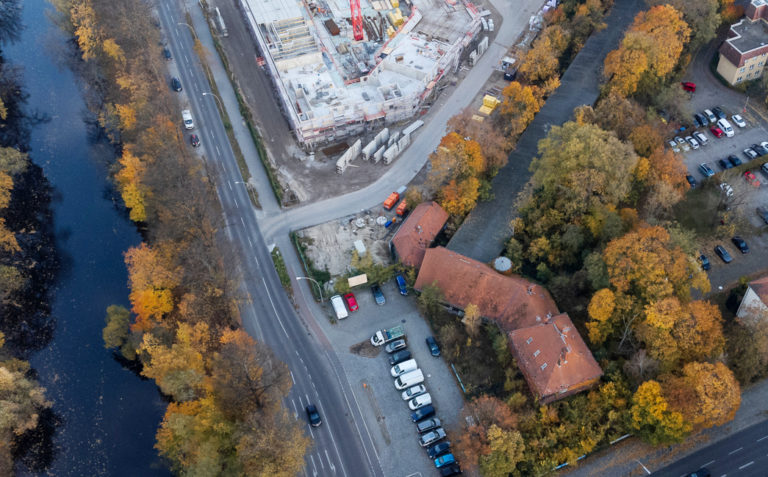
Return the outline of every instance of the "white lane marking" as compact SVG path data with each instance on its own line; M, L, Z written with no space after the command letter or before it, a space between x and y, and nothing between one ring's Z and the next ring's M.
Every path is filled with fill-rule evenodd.
M336 469L329 456L327 449L324 449L325 454L329 464L329 466L334 474L336 473Z
M711 461L706 463L700 466L701 467L707 467L717 461L713 460Z
M248 242L251 248L253 248L253 245L250 239L250 237L247 237Z
M298 419L298 411L294 400L292 399L291 398L291 402L293 406L294 410L294 418Z
M236 208L239 208L239 205L236 198L233 198L235 205Z
M277 319L286 337L286 338L290 338L280 318L268 289L267 290L267 285L265 280L263 276L262 275L262 279L264 286L265 290L267 291L267 295L274 312L275 316ZM242 221L242 216L241 219Z
M318 454L318 459L320 463L321 467L323 470L325 469L324 464L322 458L322 456Z
M215 147L218 154L220 156L222 155L220 150L217 144Z
M296 383L296 382L292 373L293 372L289 370L289 374L290 373L293 384L294 386Z
M734 450L728 453L730 454L727 455L731 455L743 449L743 447L741 447L739 448Z
M229 187L230 190L233 190L232 186L231 181L227 181L227 183Z
M312 463L313 471L313 476L317 476L318 474L316 465L312 454L310 454L310 458Z
M185 52L183 55L183 56L185 60L186 63L189 63L189 59L187 55L186 54Z
M741 466L737 469L742 470L747 467L748 467L753 464L754 464L754 461L750 461L750 462L746 464Z
M241 222L244 227L245 225L244 220L242 216L240 216Z
M768 435L764 436L757 440L757 442L761 442L763 440L768 439Z

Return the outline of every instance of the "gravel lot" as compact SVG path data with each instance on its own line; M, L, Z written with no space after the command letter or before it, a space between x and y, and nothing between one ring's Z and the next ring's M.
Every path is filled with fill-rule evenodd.
M358 311L334 325L323 325L324 330L331 341L354 390L354 398L368 418L366 424L377 445L376 451L388 476L404 476L413 474L426 476L439 475L417 442L418 436L415 426L410 420L410 411L393 384L389 371L388 356L383 347L374 348L367 342L375 330L403 324L407 334L408 348L425 374L425 384L444 427L449 434L448 439L454 443L460 412L464 405L463 396L449 365L441 358L431 357L424 338L433 334L427 322L419 313L416 307L416 298L412 292L406 297L400 295L393 280L381 286L387 300L385 305L377 306L368 287L363 286L354 291L359 307ZM321 311L329 317L334 313L327 302ZM365 342L366 346L355 346Z

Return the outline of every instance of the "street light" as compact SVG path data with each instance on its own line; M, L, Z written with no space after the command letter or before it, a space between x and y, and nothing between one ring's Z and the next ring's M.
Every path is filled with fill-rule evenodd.
M638 459L635 459L635 460L642 468L648 475L651 475L651 473L648 468L641 463Z
M226 111L225 110L223 103L218 96L213 93L209 92L203 92L202 95L204 96L208 95L214 97L215 99L218 103L221 108L222 112Z
M184 25L189 28L195 39L196 40L197 40L197 36L195 31L193 27L188 24L183 22L180 22L176 24L179 25Z
M309 280L313 282L317 285L321 300L322 303L323 301L322 290L320 284L314 279L310 277L303 277L297 276L296 279L299 280L306 279L304 280Z

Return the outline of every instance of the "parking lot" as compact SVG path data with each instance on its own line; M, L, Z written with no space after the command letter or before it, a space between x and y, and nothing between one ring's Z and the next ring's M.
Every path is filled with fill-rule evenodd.
M387 354L383 346L374 349L368 340L376 330L401 325L405 328L409 350L425 375L424 383L431 396L436 412L448 434L447 440L454 442L459 428L459 416L464 403L462 393L455 377L445 357L435 358L431 354L424 340L433 333L425 319L421 317L416 307L416 298L411 291L408 296L400 296L393 279L381 286L387 302L382 306L376 305L369 287L364 285L353 290L360 309L348 317L333 324L328 320L319 319L340 360L355 394L355 399L367 417L366 425L377 444L376 451L387 475L405 476L420 472L424 476L439 475L434 465L418 442L419 435L410 419L411 410L394 386ZM317 312L332 317L333 310L327 301Z

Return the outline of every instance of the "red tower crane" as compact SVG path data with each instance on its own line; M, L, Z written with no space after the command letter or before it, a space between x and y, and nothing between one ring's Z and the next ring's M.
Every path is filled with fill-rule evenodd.
M355 41L360 41L364 39L363 30L363 20L360 3L360 0L350 0L351 18L352 22L353 34Z

